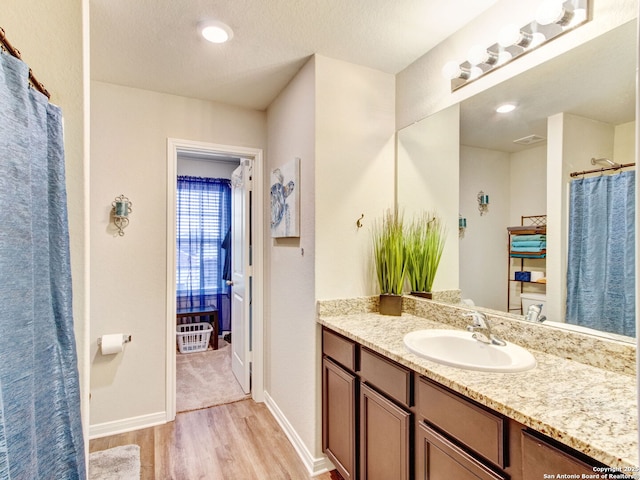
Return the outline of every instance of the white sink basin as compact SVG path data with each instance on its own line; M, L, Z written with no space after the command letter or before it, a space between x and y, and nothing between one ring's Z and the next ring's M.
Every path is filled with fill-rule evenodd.
M411 352L426 359L443 364L460 368L491 372L520 372L535 368L536 360L530 352L520 346L507 342L506 346L489 345L472 338L473 333L464 331L431 329L414 331L407 334L403 340L405 347Z

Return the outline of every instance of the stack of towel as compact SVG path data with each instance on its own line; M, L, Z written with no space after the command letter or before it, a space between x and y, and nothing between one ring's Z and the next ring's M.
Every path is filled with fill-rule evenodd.
M526 258L542 258L546 257L546 235L542 234L529 234L525 235L515 235L511 237L510 254L511 257Z

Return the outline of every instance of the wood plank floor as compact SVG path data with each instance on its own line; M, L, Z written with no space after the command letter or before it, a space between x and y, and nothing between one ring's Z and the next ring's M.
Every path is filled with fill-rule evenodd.
M175 421L167 424L90 441L90 452L98 451L127 444L138 444L141 450L141 480L190 480L194 479L213 480L305 480L311 478L288 439L264 404L259 404L250 399L229 404L178 414ZM334 471L313 478L320 480L340 480L340 476Z

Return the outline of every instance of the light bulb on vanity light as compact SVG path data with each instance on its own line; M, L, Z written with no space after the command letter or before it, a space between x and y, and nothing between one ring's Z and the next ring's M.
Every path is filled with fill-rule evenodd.
M468 78L468 75L465 75L457 61L449 61L443 66L442 71L442 75L445 79L452 80L459 78Z
M517 25L513 24L507 24L499 33L498 38L498 42L501 47L517 46L527 49L532 42L533 38L533 35L521 31Z
M499 57L495 53L491 52L485 48L480 45L474 45L469 51L467 57L468 62L472 65L477 65L481 64L494 65L498 63Z
M583 22L587 19L587 13L586 8L576 8L573 12L573 17L571 21L567 27L571 28Z
M477 78L484 73L480 67L474 66L470 68L464 68L459 64L455 61L448 61L442 69L442 75L445 79L452 80L459 79L468 80L472 80Z
M469 80L473 80L480 77L484 72L481 68L477 66L473 66L469 71Z
M477 45L469 49L467 61L472 65L476 65L485 64L491 67L502 65L509 62L514 57L508 50L500 49L497 53Z
M533 32L531 42L528 48L532 49L540 45L546 41L546 37L543 33L539 32Z
M539 7L536 13L536 22L541 25L546 25L557 24L564 27L570 24L574 17L574 11L566 10L563 6L563 2L556 0L545 0Z

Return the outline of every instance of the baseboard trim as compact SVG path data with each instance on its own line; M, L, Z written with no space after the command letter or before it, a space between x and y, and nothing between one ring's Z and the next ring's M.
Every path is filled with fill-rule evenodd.
M103 437L127 432L159 425L166 423L166 413L165 411L119 420L97 424L89 426L89 438L91 439Z
M267 407L285 433L291 443L311 476L316 476L334 469L333 464L324 456L320 458L315 458L308 449L293 427L287 419L268 392L264 391L264 402Z

